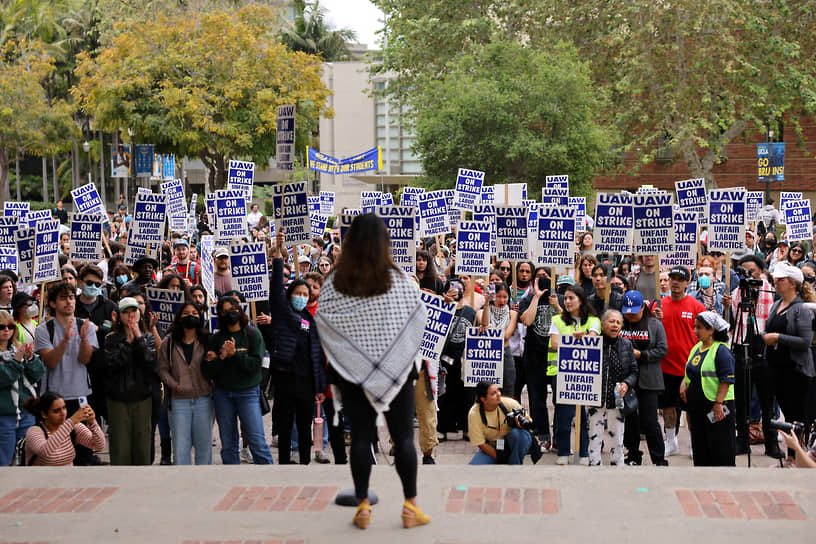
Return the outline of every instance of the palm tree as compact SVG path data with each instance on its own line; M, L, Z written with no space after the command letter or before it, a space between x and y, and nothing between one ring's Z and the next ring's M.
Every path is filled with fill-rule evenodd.
M319 0L310 1L302 0L294 0L295 17L293 25L284 29L281 36L281 41L288 47L294 51L301 51L309 54L322 56L323 60L328 62L347 59L351 56L346 43L356 41L356 34L351 28L333 29L328 27L326 21L326 9L319 5Z

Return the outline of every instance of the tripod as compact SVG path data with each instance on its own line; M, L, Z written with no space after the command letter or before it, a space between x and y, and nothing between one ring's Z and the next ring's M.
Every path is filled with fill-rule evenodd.
M740 301L738 305L735 323L735 334L732 340L731 352L736 353L738 348L742 354L743 366L742 373L743 385L745 389L743 410L745 418L744 423L746 429L750 429L751 418L750 411L753 387L752 376L753 357L751 355L749 348L759 333L756 318L756 300L742 296L746 293L741 293ZM751 467L751 451L749 438L749 445L747 453L748 459L748 467Z

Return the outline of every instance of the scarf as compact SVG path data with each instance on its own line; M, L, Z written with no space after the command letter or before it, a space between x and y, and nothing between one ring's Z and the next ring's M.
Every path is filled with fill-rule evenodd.
M322 346L332 366L342 378L351 383L361 386L373 408L379 414L385 411L405 383L417 357L426 322L426 312L415 283L400 271L391 270L391 287L386 294L367 297L355 297L342 294L336 290L331 276L323 285L315 318L321 339Z
M489 305L490 317L490 325L501 330L505 330L509 324L510 316L509 309L509 305L506 305L500 308L491 304Z

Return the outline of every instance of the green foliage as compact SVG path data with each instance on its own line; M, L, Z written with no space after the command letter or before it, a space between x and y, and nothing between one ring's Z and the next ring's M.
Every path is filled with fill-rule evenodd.
M300 51L308 54L320 56L324 60L328 62L347 59L351 56L346 43L356 40L356 34L353 30L345 28L337 30L329 27L326 21L326 10L320 5L318 0L312 2L301 0L294 0L295 17L292 26L285 25L280 35L282 42L293 51Z
M81 54L77 72L80 80L73 93L86 113L94 118L97 128L114 131L126 126L132 129L136 139L154 142L157 152L171 152L178 156L200 158L210 171L210 189L222 188L226 182L226 168L231 158L246 158L263 165L274 153L278 105L297 104L297 146L302 149L308 142L311 127L321 114L332 115L325 103L329 92L321 80L321 64L317 57L290 51L277 41L274 31L276 17L270 9L256 4L233 11L214 11L165 15L159 14L148 21L119 26L111 44L99 50L98 55Z

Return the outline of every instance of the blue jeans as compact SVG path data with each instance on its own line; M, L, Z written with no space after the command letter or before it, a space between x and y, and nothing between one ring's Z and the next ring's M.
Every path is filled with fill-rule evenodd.
M256 386L247 389L234 391L220 388L216 386L214 390L214 397L215 413L222 445L221 456L223 464L240 464L239 449L239 431L236 419L240 419L240 423L244 431L255 464L272 464L273 462L269 447L265 440L260 407L260 387Z
M0 416L0 467L9 466L14 460L16 442L25 437L27 430L36 423L33 414L25 412L21 414L19 422L16 415L10 415Z
M195 465L207 465L212 464L213 399L211 395L190 399L173 398L169 414L169 418L173 441L174 465L192 465L192 449L195 448Z
M558 451L557 455L560 457L568 457L571 453L573 420L575 416L575 405L555 404L554 425L554 433ZM579 457L589 457L588 448L589 441L586 409L581 406L581 419L580 438ZM553 375L551 384L553 391L553 399L557 399L557 377Z
M509 448L509 453L507 465L519 465L523 464L523 460L529 449L532 444L532 438L529 432L522 429L514 428L504 437L505 443L505 448ZM480 449L474 456L469 463L471 465L486 465L497 464L497 461L482 451Z

